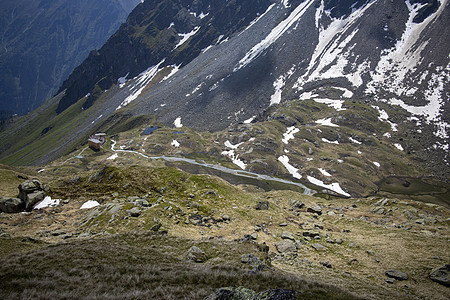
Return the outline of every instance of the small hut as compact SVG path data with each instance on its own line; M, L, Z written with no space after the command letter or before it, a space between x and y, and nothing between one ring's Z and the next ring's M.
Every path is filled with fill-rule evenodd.
M100 140L94 138L90 138L89 140L88 138L88 146L92 149L96 151L99 151L101 147L102 143Z
M88 146L92 149L96 151L98 151L101 149L101 145L103 145L106 141L106 133L96 133L92 135L91 135L88 140Z

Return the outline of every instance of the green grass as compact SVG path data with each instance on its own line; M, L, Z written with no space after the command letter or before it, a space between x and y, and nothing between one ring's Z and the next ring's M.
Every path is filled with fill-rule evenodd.
M23 254L17 254L0 259L0 274L3 282L0 288L3 299L45 298L60 299L86 298L107 299L202 299L222 287L233 287L244 286L259 292L272 288L292 289L301 292L301 299L350 299L355 298L350 294L332 286L308 281L273 270L254 273L249 272L249 266L240 262L241 255L251 253L264 260L264 255L253 244L245 243L210 241L196 241L151 234L128 234L46 247ZM202 264L186 262L186 255L190 247L195 245L205 252L209 260Z

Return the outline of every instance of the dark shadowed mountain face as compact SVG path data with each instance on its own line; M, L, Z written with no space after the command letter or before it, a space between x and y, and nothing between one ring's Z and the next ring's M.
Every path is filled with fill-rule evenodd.
M100 50L92 52L61 86L59 96L47 103L50 118L40 125L39 135L45 129L44 139L57 133L67 138L40 158L14 143L4 147L4 157L21 148L28 161L48 162L83 140L90 133L100 128L113 128L115 123L136 122L143 116L165 126L184 126L203 131L220 131L240 123L249 124L283 119L287 116L276 114L292 101L312 101L329 107L334 113L321 112L320 119L307 123L300 117L282 121L285 126L312 126L316 124L332 127L338 125L353 130L360 130L405 155L418 154L438 174L450 174L448 161L450 110L449 98L450 54L449 0L260 0L256 1L232 0L167 0L157 1L147 0L135 8L128 19ZM21 124L32 124L35 113ZM60 125L71 120L72 128ZM369 119L372 125L366 127L362 122ZM367 115L359 115L363 105ZM15 136L15 130L3 135ZM35 137L45 147L41 137ZM376 133L376 128L382 128L383 132ZM20 160L18 153L14 159Z
M129 13L141 0L101 0L97 1L81 0L18 0L16 1L0 1L0 8L0 110L21 114L25 114L36 108L55 93L62 82L73 70L75 66L81 63L92 49L98 49L112 35L126 18Z

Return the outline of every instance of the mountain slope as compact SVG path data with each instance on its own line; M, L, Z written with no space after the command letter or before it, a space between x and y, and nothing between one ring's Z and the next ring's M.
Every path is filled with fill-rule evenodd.
M40 1L21 0L17 1L3 1L0 5L0 34L1 38L0 57L1 72L0 87L0 110L7 111L11 113L25 114L35 109L54 94L63 81L87 56L90 50L98 48L102 45L110 35L114 33L132 9L140 2L139 0L91 1L80 0L74 1L61 0L53 1Z
M249 5L242 1L147 1L132 12L128 20L108 42L78 67L61 88L59 98L51 101L49 116L44 122L36 121L38 117L35 113L3 133L1 137L10 143L1 148L3 161L17 164L46 163L82 144L90 133L99 129L111 134L156 123L163 125L215 132L219 135L241 130L233 126L242 122L257 128L261 122L279 120L258 133L265 140L261 147L264 168L251 163L258 159L236 149L231 159L236 161L238 153L248 167L267 173L280 173L295 178L292 165L304 179L322 176L313 173L324 166L308 162L309 152L326 154L314 158L325 162L332 154L334 162L344 159L350 152L365 151L367 158L353 157L336 179L342 184L347 174L377 174L368 186L368 177L360 182L350 181L341 194L362 194L376 190L373 180L379 180L390 173L399 176L436 176L444 181L449 179L448 144L449 39L447 21L450 13L448 1L383 1L261 1ZM308 142L303 150L283 148L283 137L292 127L297 128ZM320 150L327 141L340 143L335 149ZM392 160L392 166L379 170L380 159ZM30 131L26 141L17 141L17 132ZM232 145L243 142L235 135ZM222 143L227 140L211 140L207 143ZM214 152L230 151L222 146ZM370 147L361 150L358 142ZM195 150L200 153L208 152L200 147Z

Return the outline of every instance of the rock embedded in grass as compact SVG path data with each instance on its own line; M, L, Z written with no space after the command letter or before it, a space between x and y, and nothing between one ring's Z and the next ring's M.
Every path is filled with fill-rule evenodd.
M385 275L391 278L393 278L397 280L406 280L408 279L408 275L406 273L396 270L387 270L385 273Z
M450 287L450 264L446 264L442 266L434 269L433 269L429 275L430 279L440 284Z
M258 202L258 203L256 207L256 210L268 210L269 208L269 202L267 201L262 201Z
M206 261L207 259L205 252L204 252L199 248L195 246L192 246L189 250L187 256L187 260L190 261L197 263L202 263Z
M276 243L275 245L279 253L295 252L297 249L297 248L295 244L292 240L283 240L281 241Z

